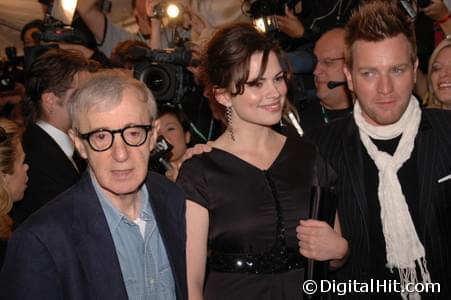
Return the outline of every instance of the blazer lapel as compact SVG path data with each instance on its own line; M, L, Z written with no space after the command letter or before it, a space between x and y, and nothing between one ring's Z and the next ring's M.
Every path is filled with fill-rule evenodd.
M363 164L362 151L361 153L362 148L358 131L353 118L349 118L346 130L343 136L342 143L344 151L343 155L345 160L344 164L346 169L348 178L346 178L346 182L350 182L351 185L363 217L363 221L366 223L368 212L368 208L366 196L365 196Z
M179 230L175 224L173 208L169 207L168 195L164 192L164 189L158 188L150 182L149 178L151 174L150 173L146 184L149 192L149 198L150 202L158 227L162 240L165 246L166 251L173 275L174 281L176 286L177 298L181 297L180 293L184 290L181 282L180 281L181 272L185 274L186 270L181 270L180 261L185 262L184 258L182 260L176 255L180 255L180 247L185 247L185 245L181 243L175 233ZM185 233L179 233L181 237ZM178 265L178 270L175 266Z
M126 299L128 298L124 281L122 275L118 258L115 249L113 240L104 214L94 189L88 172L85 172L80 183L80 195L82 195L74 208L75 220L73 226L76 242L76 246L82 267L85 273L87 280L91 287L89 292L95 294L97 299Z

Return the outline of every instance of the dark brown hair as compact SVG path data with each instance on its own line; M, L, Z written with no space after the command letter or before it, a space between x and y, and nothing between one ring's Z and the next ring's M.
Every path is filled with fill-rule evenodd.
M60 49L52 49L39 56L32 64L27 78L26 93L26 98L24 102L24 111L27 123L34 122L42 116L41 99L42 94L48 92L52 92L60 98L71 88L74 75L81 71L94 71L98 68L98 64L85 58L80 52Z
M256 53L263 53L259 75L254 80L259 80L263 75L266 69L269 53L272 52L276 54L283 69L287 71L287 63L279 47L268 37L254 28L251 24L241 23L236 23L222 28L216 32L207 45L202 57L202 79L212 106L213 113L219 118L223 119L225 108L220 104L216 100L215 94L218 89L224 89L233 96L243 94L245 86L249 79L250 63L251 56Z
M119 67L129 69L133 67L133 65L134 61L130 58L129 53L131 48L136 47L142 47L147 48L147 44L140 40L127 40L117 44L112 51L111 55L111 61L114 65L115 67Z
M361 40L371 42L376 42L395 37L401 34L405 36L409 42L411 49L411 60L413 64L416 60L417 54L415 34L413 22L397 3L399 1L383 0L377 1L368 1L364 3L353 13L345 27L345 62L350 70L353 64L353 57L352 53L355 42Z

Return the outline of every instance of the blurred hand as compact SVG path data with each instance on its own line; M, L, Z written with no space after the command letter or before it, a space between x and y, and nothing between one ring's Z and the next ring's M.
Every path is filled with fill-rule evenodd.
M305 257L320 261L333 260L339 260L344 258L348 251L348 242L328 224L326 222L310 219L308 220L301 220L296 229L297 237L299 241L300 253Z
M279 28L279 30L283 32L289 36L293 38L299 38L303 36L304 34L305 29L303 25L299 20L296 15L294 15L293 11L289 9L287 5L285 5L285 16L276 16Z
M442 0L431 0L431 4L426 7L421 9L421 11L423 11L425 15L429 17L433 20L438 21L448 16L450 13L445 5Z
M153 15L154 7L162 2L160 1L162 0L145 0L146 15L149 17L151 17Z

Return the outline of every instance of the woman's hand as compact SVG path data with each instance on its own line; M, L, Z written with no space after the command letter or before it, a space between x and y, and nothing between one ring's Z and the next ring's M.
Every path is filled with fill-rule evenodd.
M427 7L423 8L422 9L422 10L426 16L430 17L432 20L437 21L441 20L447 17L450 13L445 5L442 0L431 0L431 2Z
M341 260L346 257L348 250L348 242L336 231L328 224L325 222L312 219L307 220L301 220L296 229L297 237L299 241L300 253L304 256L308 258L320 261L333 260Z

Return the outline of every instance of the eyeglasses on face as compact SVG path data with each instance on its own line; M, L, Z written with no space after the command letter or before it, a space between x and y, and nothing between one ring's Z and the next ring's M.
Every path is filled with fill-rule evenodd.
M330 58L318 59L317 61L317 65L322 65L326 67L330 67L331 66L336 62L342 60L344 60L344 57L338 57L336 58Z
M83 139L87 141L92 150L99 152L105 151L111 148L114 142L114 138L116 134L120 134L124 142L129 146L134 147L138 147L142 145L146 142L149 130L152 130L152 125L131 125L124 128L115 130L103 129L104 128L99 129L86 133L79 133L79 136Z

